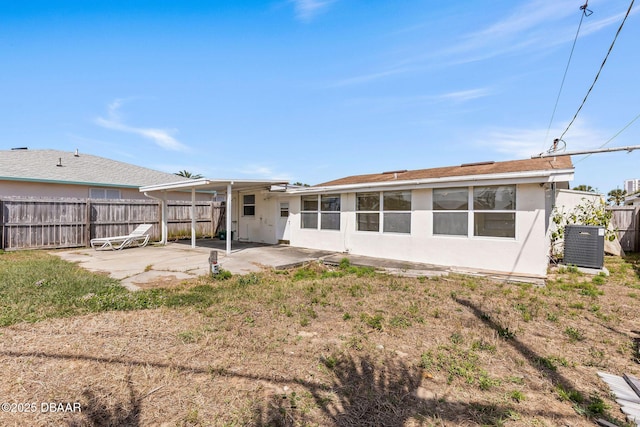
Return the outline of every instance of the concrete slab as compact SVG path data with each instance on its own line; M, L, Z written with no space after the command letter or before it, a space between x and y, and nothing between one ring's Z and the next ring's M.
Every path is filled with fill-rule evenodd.
M142 248L135 247L117 251L98 251L88 248L54 251L53 253L68 261L76 263L87 270L107 274L112 278L120 280L123 285L133 290L153 284L167 285L209 274L209 255L212 250L217 250L219 267L235 274L246 274L260 271L265 268L286 268L317 260L336 265L344 258L348 259L352 265L368 266L384 270L388 273L402 276L419 277L443 276L453 272L490 277L500 279L499 275L489 272L463 272L441 266L376 258L280 245L267 245L233 241L231 253L227 255L225 251L225 242L213 239L197 240L197 248L191 248L190 241L169 242L166 246L152 245ZM512 276L507 276L508 281L518 281ZM523 278L530 283L534 278Z
M276 268L288 265L296 265L315 260L331 254L331 252L292 247L281 245L275 246L234 242L231 253L227 255L224 250L224 242L206 241L202 244L199 240L197 248L191 248L189 244L174 242L164 246L149 246L142 248L129 248L118 251L98 251L88 248L51 252L68 261L73 262L90 271L104 273L115 279L120 280L122 284L130 289L139 289L141 285L152 282L177 282L210 273L208 261L211 250L218 250L218 266L235 274L245 274L259 271L265 268Z

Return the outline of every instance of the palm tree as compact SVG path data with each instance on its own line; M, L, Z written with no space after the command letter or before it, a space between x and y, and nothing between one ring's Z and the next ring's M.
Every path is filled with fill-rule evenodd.
M199 179L203 177L201 174L193 174L190 172L186 170L182 170L177 173L174 174L176 175L193 179Z
M608 193L608 197L607 201L617 206L620 206L624 201L626 194L626 190L622 190L618 188L614 190L612 190Z
M573 190L580 191L591 192L595 192L596 190L592 187L588 185L580 185L575 187L574 186Z

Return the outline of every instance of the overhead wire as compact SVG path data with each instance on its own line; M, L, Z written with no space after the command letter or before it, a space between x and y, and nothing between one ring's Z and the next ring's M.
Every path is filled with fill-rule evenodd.
M619 131L615 134L608 140L600 146L598 147L599 149L604 147L607 145L623 132L633 124L636 120L640 119L640 113L637 115ZM594 153L591 153L586 155L574 163L578 163L586 159L592 155Z
M548 143L546 142L549 135L550 131L557 109L558 105L563 89L566 78L571 62L580 31L583 22L584 16L590 16L593 12L587 8L588 6L588 0L587 0L584 5L580 7L581 12L582 11L580 20L574 39L570 53L564 72L559 90L557 96L553 110L546 133L543 141L544 147Z
M564 136L568 131L576 119L581 110L585 104L587 99L595 85L614 46L618 36L620 33L630 13L633 6L635 0L631 0L631 2L623 19L616 33L614 38L604 59L596 75L592 84L588 90L582 102L576 112L574 116L561 135L558 139L562 140Z

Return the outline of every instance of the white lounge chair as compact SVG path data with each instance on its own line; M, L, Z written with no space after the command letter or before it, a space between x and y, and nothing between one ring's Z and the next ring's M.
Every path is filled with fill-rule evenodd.
M96 250L108 249L113 250L120 250L126 247L134 246L138 246L142 247L146 246L150 238L150 236L146 233L152 228L152 224L141 224L132 232L128 235L124 236L117 236L91 239L90 243L92 248Z

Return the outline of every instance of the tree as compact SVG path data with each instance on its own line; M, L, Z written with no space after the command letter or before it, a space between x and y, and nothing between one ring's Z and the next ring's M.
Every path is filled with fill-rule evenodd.
M199 179L204 177L200 174L193 174L190 172L186 170L182 170L177 173L174 174L176 175L193 179Z
M575 187L574 186L573 190L580 191L592 192L596 192L596 190L592 187L588 185L580 185Z
M619 189L612 190L608 193L608 197L607 201L612 204L619 206L624 203L624 201L626 194L626 190L622 190L618 188Z

